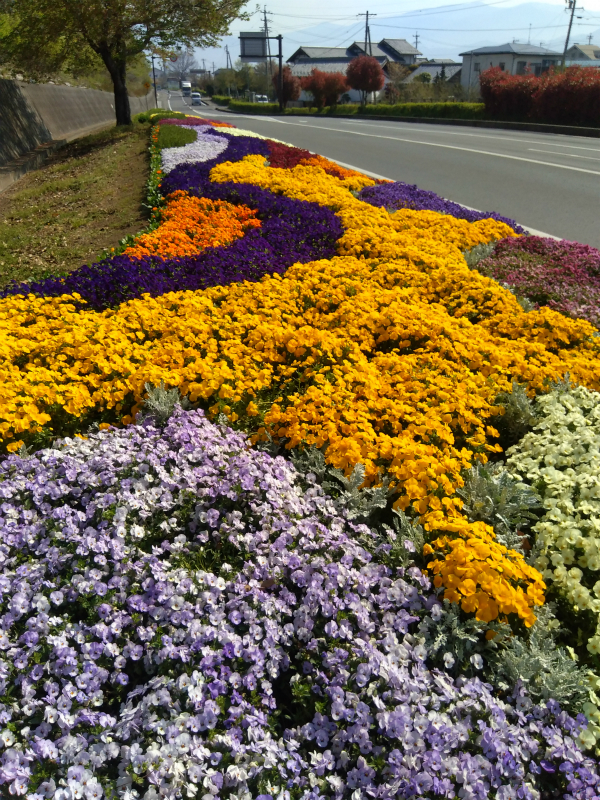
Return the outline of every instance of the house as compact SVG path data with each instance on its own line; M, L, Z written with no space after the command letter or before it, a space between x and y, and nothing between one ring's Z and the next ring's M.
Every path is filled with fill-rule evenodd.
M417 62L417 57L421 55L419 51L404 39L383 39L375 44L369 44L365 46L365 42L355 42L346 49L350 56L355 57L366 54L371 55L379 59L386 58L388 61L408 65L413 64Z
M585 45L575 43L566 52L566 62L596 61L600 66L600 46L592 43Z
M478 89L480 73L492 67L498 67L512 75L530 73L539 75L548 70L551 66L559 65L562 60L562 54L545 48L529 44L523 44L514 42L501 45L484 47L465 52L460 54L463 59L461 75L461 85L467 89L473 88Z
M362 55L369 54L376 58L383 66L389 62L393 62L408 65L416 63L421 53L407 41L403 39L383 39L379 42L373 44L357 41L353 42L348 48L336 47L299 47L286 62L291 66L310 63L321 70L319 63L349 63L352 59Z
M403 39L384 39L374 44L356 41L346 48L334 47L299 47L287 61L293 75L300 78L308 76L315 68L324 72L341 72L345 74L348 65L353 59L366 54L371 55L379 61L385 73L387 65L392 62L406 65L415 64L421 53L407 41ZM360 102L360 93L350 89L347 93L351 102ZM307 102L310 96L303 92L300 97L300 102ZM386 85L388 79L386 74Z

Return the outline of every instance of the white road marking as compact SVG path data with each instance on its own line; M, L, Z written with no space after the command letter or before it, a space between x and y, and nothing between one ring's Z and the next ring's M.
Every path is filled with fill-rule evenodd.
M579 154L564 153L553 151L549 151L541 150L533 148L528 148L529 151L550 154L554 154L559 155L565 157L569 157L581 159L590 160L600 161L600 158L578 155Z

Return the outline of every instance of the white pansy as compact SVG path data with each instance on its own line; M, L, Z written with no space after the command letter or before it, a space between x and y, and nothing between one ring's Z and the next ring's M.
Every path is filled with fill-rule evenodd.
M575 608L592 611L598 616L596 635L590 639L587 646L591 653L600 652L600 592L600 394L580 386L557 389L537 399L542 421L516 445L507 452L507 467L516 477L532 486L540 493L545 514L533 528L537 553L536 565L548 584L553 584Z

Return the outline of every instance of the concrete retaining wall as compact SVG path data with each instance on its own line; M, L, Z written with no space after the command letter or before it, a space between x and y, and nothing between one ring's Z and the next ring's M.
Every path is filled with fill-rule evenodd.
M53 139L72 139L113 124L115 120L114 98L111 93L84 88L47 84L35 84L19 83L21 92L43 121L49 130ZM153 107L154 100L153 94L142 98L130 97L131 112L135 114Z
M49 151L48 143L67 141L115 124L114 101L112 93L89 89L48 84L32 84L9 80L0 80L0 169L4 174L5 184L12 166L21 174L29 155L35 161L41 150ZM154 97L152 92L143 98L130 97L132 115L154 106Z
M39 116L30 105L21 91L18 82L0 79L0 166L18 158L27 152L33 150L43 143L49 141L52 137L50 132Z

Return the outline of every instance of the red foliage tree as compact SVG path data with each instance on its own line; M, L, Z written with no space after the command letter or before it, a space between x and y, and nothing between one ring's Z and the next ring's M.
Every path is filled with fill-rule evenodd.
M600 126L600 70L575 66L565 70L551 71L538 77L531 75L511 75L494 67L482 73L480 79L480 90L488 118L532 121L563 125Z
M346 74L348 85L352 88L361 92L361 105L366 104L368 94L372 92L377 92L383 88L385 81L385 77L381 66L375 57L365 55L352 60L348 66Z
M317 108L321 108L326 105L331 106L337 105L339 97L347 88L346 77L341 73L327 73L317 69L313 69L310 76L301 79L301 85L304 90L311 93Z
M301 84L299 79L293 75L290 67L286 66L283 69L283 91L282 98L279 97L279 69L274 74L272 80L277 96L278 101L281 101L285 108L288 102L298 99L301 91Z

